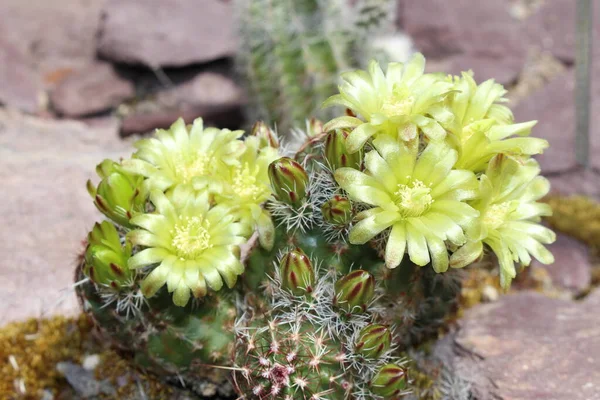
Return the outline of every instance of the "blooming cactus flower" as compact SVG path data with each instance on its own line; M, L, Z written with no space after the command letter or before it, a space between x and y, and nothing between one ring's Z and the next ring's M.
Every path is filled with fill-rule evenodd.
M244 269L237 254L239 245L246 242L251 233L250 227L239 222L234 209L223 205L210 206L207 192L194 193L190 186L178 185L168 196L155 188L150 195L150 200L156 208L155 212L135 216L130 222L141 228L128 233L128 238L133 244L144 248L129 259L128 265L131 270L157 264L142 282L142 291L148 297L153 296L166 282L169 292L174 292L173 300L176 305L185 306L189 300L191 291L196 298L206 295L208 286L215 291L221 290L224 281L231 289Z
M481 255L484 244L488 245L497 256L500 264L500 274L502 287L507 287L516 275L515 262L519 262L526 266L530 264L532 256L542 263L547 264L554 262L554 256L542 245L554 242L555 238L554 232L538 223L541 216L549 216L552 212L550 205L536 202L549 192L549 182L539 175L540 169L536 161L532 159L522 161L503 155L498 155L491 160L485 173L480 178L480 197L471 204L482 216L470 235L472 240L451 256L452 267L461 267L468 264Z
M515 124L511 109L499 103L509 101L503 97L506 91L503 87L492 80L487 80L478 86L474 80L471 73L464 72L461 78L454 78L454 91L447 101L454 116L450 123L443 124L448 130L447 140L460 154L455 168L467 169L477 172L483 172L493 156L501 153L517 155L532 155L541 153L548 147L548 143L545 139L527 137L537 121L531 121ZM522 137L510 137L516 135Z
M259 138L253 136L246 138L243 152L238 159L237 163L223 168L219 172L221 187L216 193L215 198L217 203L226 205L236 209L246 223L257 228L261 245L269 250L273 246L274 234L274 226L268 212L260 206L271 197L273 193L271 187L268 172L269 165L279 157L277 149L269 146L264 146ZM201 189L205 184L204 177L194 179L194 189Z
M348 128L353 129L346 141L347 150L352 153L361 149L370 137L385 134L401 140L414 140L418 135L418 128L432 140L442 140L446 133L438 121L449 123L454 116L441 104L452 88L452 83L442 79L438 75L424 74L425 60L422 54L417 54L407 63L389 63L385 75L377 62L372 61L367 71L359 70L342 74L343 84L339 87L340 93L331 97L324 103L324 107L339 105L346 107L361 118L350 116L339 117L332 120L323 128L327 131L340 128Z
M164 192L178 184L190 184L193 180L204 179L207 185L213 182L220 168L238 164L237 159L244 150L244 143L237 139L242 135L243 131L220 130L215 128L204 128L202 119L196 119L190 128L186 127L185 122L180 118L167 130L156 130L156 137L140 140L135 143L137 150L132 159L123 161L123 167L126 171L147 177L145 183L149 189L157 189Z
M431 261L435 270L440 273L448 269L449 261L445 240L460 246L466 241L464 230L475 225L479 212L464 202L476 196L477 182L472 171L452 169L458 158L457 152L442 142L429 144L419 156L417 147L403 144L387 136L379 136L373 142L375 149L365 156L366 173L350 168L341 168L336 171L335 178L352 199L373 206L358 215L359 222L350 229L349 239L352 244L364 244L386 229L391 227L385 251L386 266L394 268L401 264L406 248L411 261L420 266L426 265Z

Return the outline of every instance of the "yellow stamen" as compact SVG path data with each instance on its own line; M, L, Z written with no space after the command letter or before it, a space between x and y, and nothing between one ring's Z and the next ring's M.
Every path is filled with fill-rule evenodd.
M201 217L196 216L183 218L174 228L171 232L173 233L172 244L178 256L185 259L193 259L198 257L205 250L212 247L210 243L210 235L208 230L210 227L210 223Z
M422 182L418 180L414 180L413 182L407 185L398 184L398 189L395 193L396 197L396 204L400 209L400 213L405 217L416 217L421 215L428 210L431 205L434 201L431 195L431 189Z

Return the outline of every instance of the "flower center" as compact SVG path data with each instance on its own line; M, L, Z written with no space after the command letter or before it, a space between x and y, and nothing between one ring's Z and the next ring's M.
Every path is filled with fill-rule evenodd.
M234 170L232 186L234 191L239 197L255 201L260 199L266 194L268 197L268 193L263 186L258 183L255 171L251 171L248 163L245 163L243 167L238 167Z
M210 240L210 235L208 231L210 225L208 221L204 221L202 217L195 216L193 217L186 217L176 224L171 232L173 234L172 245L180 258L191 259L197 258L203 251L211 247Z
M180 154L179 156L174 159L174 166L175 174L179 179L181 183L190 183L194 177L207 175L210 158L203 155L198 155L190 160Z
M418 180L414 180L413 182L407 185L398 184L398 189L395 193L396 197L396 204L400 209L400 213L405 217L414 217L422 215L431 205L434 201L431 195L431 189L422 182Z
M382 113L389 117L408 115L411 113L415 100L410 91L406 85L402 85L400 86L395 86L390 96L385 99L382 105L381 110Z
M482 221L484 225L488 227L488 229L496 229L503 225L510 210L510 202L503 202L505 203L494 204L489 207L484 216Z

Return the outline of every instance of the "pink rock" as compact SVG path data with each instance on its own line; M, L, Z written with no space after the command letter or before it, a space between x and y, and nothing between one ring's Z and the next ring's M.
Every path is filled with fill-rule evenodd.
M596 290L580 303L550 298L538 293L526 292L503 296L496 302L478 306L466 311L464 316L459 322L459 331L447 336L434 347L433 354L443 359L449 375L445 377L446 381L462 386L470 396L460 398L475 398L481 400L600 400L600 369L598 365L600 358L600 315L597 311L600 306L600 291Z
M103 57L114 61L151 66L181 66L209 61L231 55L235 51L233 12L231 4L220 0L205 0L200 3L196 0L108 0L104 10L104 17L99 37L98 50Z
M555 258L555 263L548 265L543 265L536 260L532 261L531 268L543 268L547 270L555 286L571 291L575 295L583 292L591 285L591 267L589 251L587 246L573 238L559 233L556 242L548 246Z
M96 62L70 75L61 82L51 94L51 103L55 110L66 116L77 117L105 111L117 106L125 100L135 96L135 89L133 83L119 76L112 65L107 63Z
M468 0L447 1L443 0L425 0L415 1L405 0L400 2L399 15L401 26L413 39L418 50L433 59L447 60L448 72L457 73L463 70L473 69L477 80L483 80L493 77L500 83L505 84L513 82L522 68L526 54L525 44L521 36L521 28L518 22L510 16L506 2L491 0L480 1L475 4Z
M2 184L2 206L0 210L0 252L3 256L0 260L0 325L13 320L63 313L79 312L72 287L75 261L82 248L82 241L95 221L101 220L102 216L95 208L85 188L85 181L90 178L97 182L95 166L105 158L117 158L131 154L130 143L122 141L118 136L118 122L113 118L96 121L93 127L80 122L48 120L24 116L17 113L0 110L0 180Z
M31 66L20 50L10 43L0 39L0 103L12 107L31 113L35 113L39 111L41 107L41 98L43 89L39 75Z
M523 100L514 108L515 118L517 122L532 120L539 120L538 124L534 127L532 135L549 140L550 146L542 155L537 157L544 172L548 173L561 172L574 168L577 164L575 154L575 136L574 75L573 70L569 70L556 77L545 86L533 93Z

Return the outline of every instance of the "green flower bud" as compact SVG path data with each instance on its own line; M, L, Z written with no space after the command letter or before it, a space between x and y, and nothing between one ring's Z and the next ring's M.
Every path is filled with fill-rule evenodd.
M282 279L282 286L295 295L303 295L312 292L315 279L315 277L311 262L307 255L299 248L286 253L280 262L280 267Z
M391 331L386 326L374 324L376 325L369 325L362 329L359 335L358 341L355 345L356 351L365 357L375 359L380 357L384 353L389 350L391 343Z
M308 177L307 173L302 166L290 158L283 157L272 162L269 166L268 172L273 190L279 200L293 206L299 206L306 197L306 187L308 184Z
M101 180L97 187L93 186L92 182L88 180L87 185L87 189L99 211L118 224L125 227L132 228L129 221L135 212L140 212L144 210L146 199L145 191L142 189L143 177L125 172L117 162L107 159L96 167L96 171Z
M393 364L387 364L380 369L371 382L371 390L376 394L387 398L401 394L407 387L407 370L401 367Z
M325 156L329 164L330 168L334 171L339 168L344 167L348 167L356 169L360 169L362 163L363 153L362 149L352 154L346 150L346 139L348 134L345 130L337 129L330 132L327 136L325 143Z
M260 139L260 148L267 147L279 148L279 141L276 133L271 129L262 121L257 121L254 125L250 134Z
M351 313L356 312L361 312L365 311L367 307L372 300L374 296L375 281L372 275L366 271L362 270L356 270L343 277L336 282L335 287L336 296L334 300L335 304L346 311Z
M114 224L108 221L104 221L100 224L96 223L91 231L88 235L88 244L84 258L85 262L84 269L84 274L97 284L105 285L114 289L118 289L131 278L133 271L127 268L127 264L131 254L131 245L126 242L124 246L121 243L120 237Z
M347 225L352 219L352 207L351 203L347 198L335 194L335 196L323 204L321 208L322 213L324 220L334 225L343 226Z

